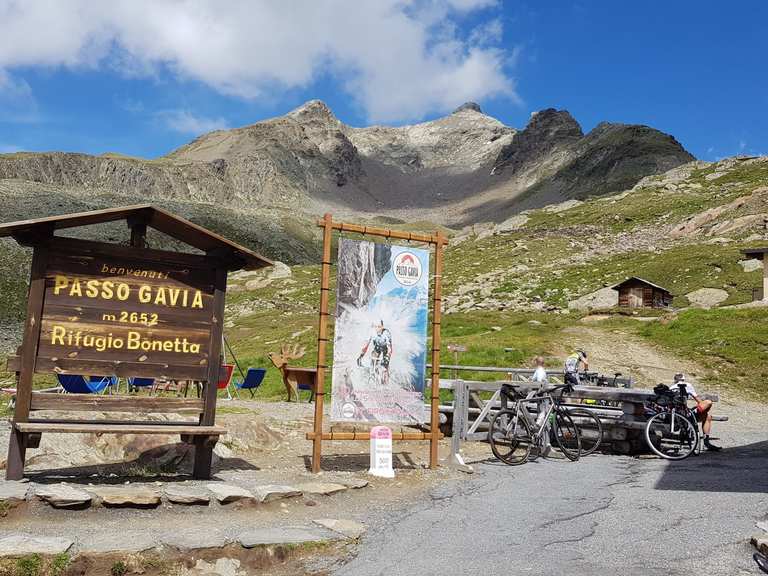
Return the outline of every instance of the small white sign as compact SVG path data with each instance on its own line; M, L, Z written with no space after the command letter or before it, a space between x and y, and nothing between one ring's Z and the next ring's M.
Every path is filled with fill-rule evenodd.
M369 473L375 476L390 478L394 478L394 472L392 466L392 430L385 426L376 426L370 430L370 466Z

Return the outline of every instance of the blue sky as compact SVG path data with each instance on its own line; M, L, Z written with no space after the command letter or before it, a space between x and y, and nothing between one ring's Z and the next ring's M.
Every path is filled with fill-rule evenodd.
M708 0L671 2L435 0L305 1L231 0L224 11L214 0L114 0L108 3L66 0L51 4L36 0L0 0L0 152L59 150L93 153L118 152L145 157L159 157L207 130L244 125L284 113L312 98L325 100L341 120L353 125L399 124L442 116L467 99L477 100L486 112L513 126L524 127L532 111L552 107L568 109L587 131L601 121L647 124L673 134L695 156L707 160L738 154L768 154L768 1L744 1L737 5Z

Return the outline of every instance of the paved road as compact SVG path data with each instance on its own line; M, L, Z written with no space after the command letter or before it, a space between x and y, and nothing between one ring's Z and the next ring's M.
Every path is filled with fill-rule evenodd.
M675 464L660 460L598 455L573 463L549 460L512 468L491 461L478 464L471 480L440 486L426 501L386 513L378 510L369 520L371 528L354 559L334 573L338 576L397 575L441 576L473 574L498 575L724 575L757 574L748 540L755 531L755 522L768 515L768 435L757 425L739 441L723 438L730 447L718 454L707 453Z

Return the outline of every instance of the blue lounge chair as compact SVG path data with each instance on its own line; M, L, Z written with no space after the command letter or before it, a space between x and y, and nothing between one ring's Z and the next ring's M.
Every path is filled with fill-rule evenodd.
M130 377L127 379L128 383L128 388L129 392L134 389L143 388L150 388L154 386L155 382L154 378Z
M92 376L88 379L81 375L65 375L57 374L58 381L67 393L82 394L94 394L103 393L108 387L117 385L119 381L116 377L96 376Z
M314 399L314 390L313 386L306 384L298 384L297 395L297 402L300 402L300 394L302 390L310 391L310 397L308 401L311 403Z
M261 385L266 374L266 368L249 368L243 381L235 380L235 388L242 390L248 390L253 398L256 389Z

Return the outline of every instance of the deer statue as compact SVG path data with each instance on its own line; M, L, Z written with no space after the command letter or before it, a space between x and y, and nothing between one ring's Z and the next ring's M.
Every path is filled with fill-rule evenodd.
M303 357L306 351L306 347L301 347L297 344L292 345L286 344L282 344L280 353L269 353L268 355L273 364L280 370L288 396L288 400L290 403L292 392L298 403L299 401L298 389L302 388L314 391L314 387L316 378L316 370L311 368L288 367L288 361L297 359Z

